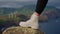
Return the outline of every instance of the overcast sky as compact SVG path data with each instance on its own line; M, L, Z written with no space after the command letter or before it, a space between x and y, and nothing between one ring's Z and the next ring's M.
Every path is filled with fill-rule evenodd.
M22 7L23 5L24 4L28 4L26 5L30 4L33 4L37 2L37 0L0 0L0 7ZM48 5L53 5L57 7L60 7L60 0L48 0Z

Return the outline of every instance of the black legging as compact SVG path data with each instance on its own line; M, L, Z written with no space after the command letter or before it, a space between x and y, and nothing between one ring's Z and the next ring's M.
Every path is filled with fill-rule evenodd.
M37 3L35 11L39 14L41 14L43 11L48 1L49 0L38 0Z

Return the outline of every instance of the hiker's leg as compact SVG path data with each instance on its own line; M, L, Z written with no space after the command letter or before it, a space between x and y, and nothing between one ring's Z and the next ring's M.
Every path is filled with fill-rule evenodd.
M34 20L38 18L39 15L40 17L40 15L43 11L48 1L49 0L38 0L37 3L35 11L31 17L33 18L30 19L34 19ZM34 16L35 16L36 17L34 17ZM32 16L33 16L33 17L32 17Z
M37 3L35 11L39 14L41 14L43 11L48 1L49 0L38 0Z
M33 13L30 19L25 22L20 22L20 24L18 25L25 27L30 27L34 29L39 29L38 18L39 20L39 15L41 14L45 7L47 3L47 0L38 0L35 12Z

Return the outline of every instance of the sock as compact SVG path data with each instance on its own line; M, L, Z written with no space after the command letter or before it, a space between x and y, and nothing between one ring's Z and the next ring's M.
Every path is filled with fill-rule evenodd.
M38 21L40 15L36 12L34 12L31 17L30 20L33 21Z

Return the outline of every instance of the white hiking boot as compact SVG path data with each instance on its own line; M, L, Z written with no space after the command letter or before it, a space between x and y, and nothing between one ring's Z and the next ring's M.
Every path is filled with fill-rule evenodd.
M38 29L39 27L38 20L39 16L35 15L35 12L31 17L31 19L25 22L20 22L20 24L19 25L23 27L30 27L34 29Z

